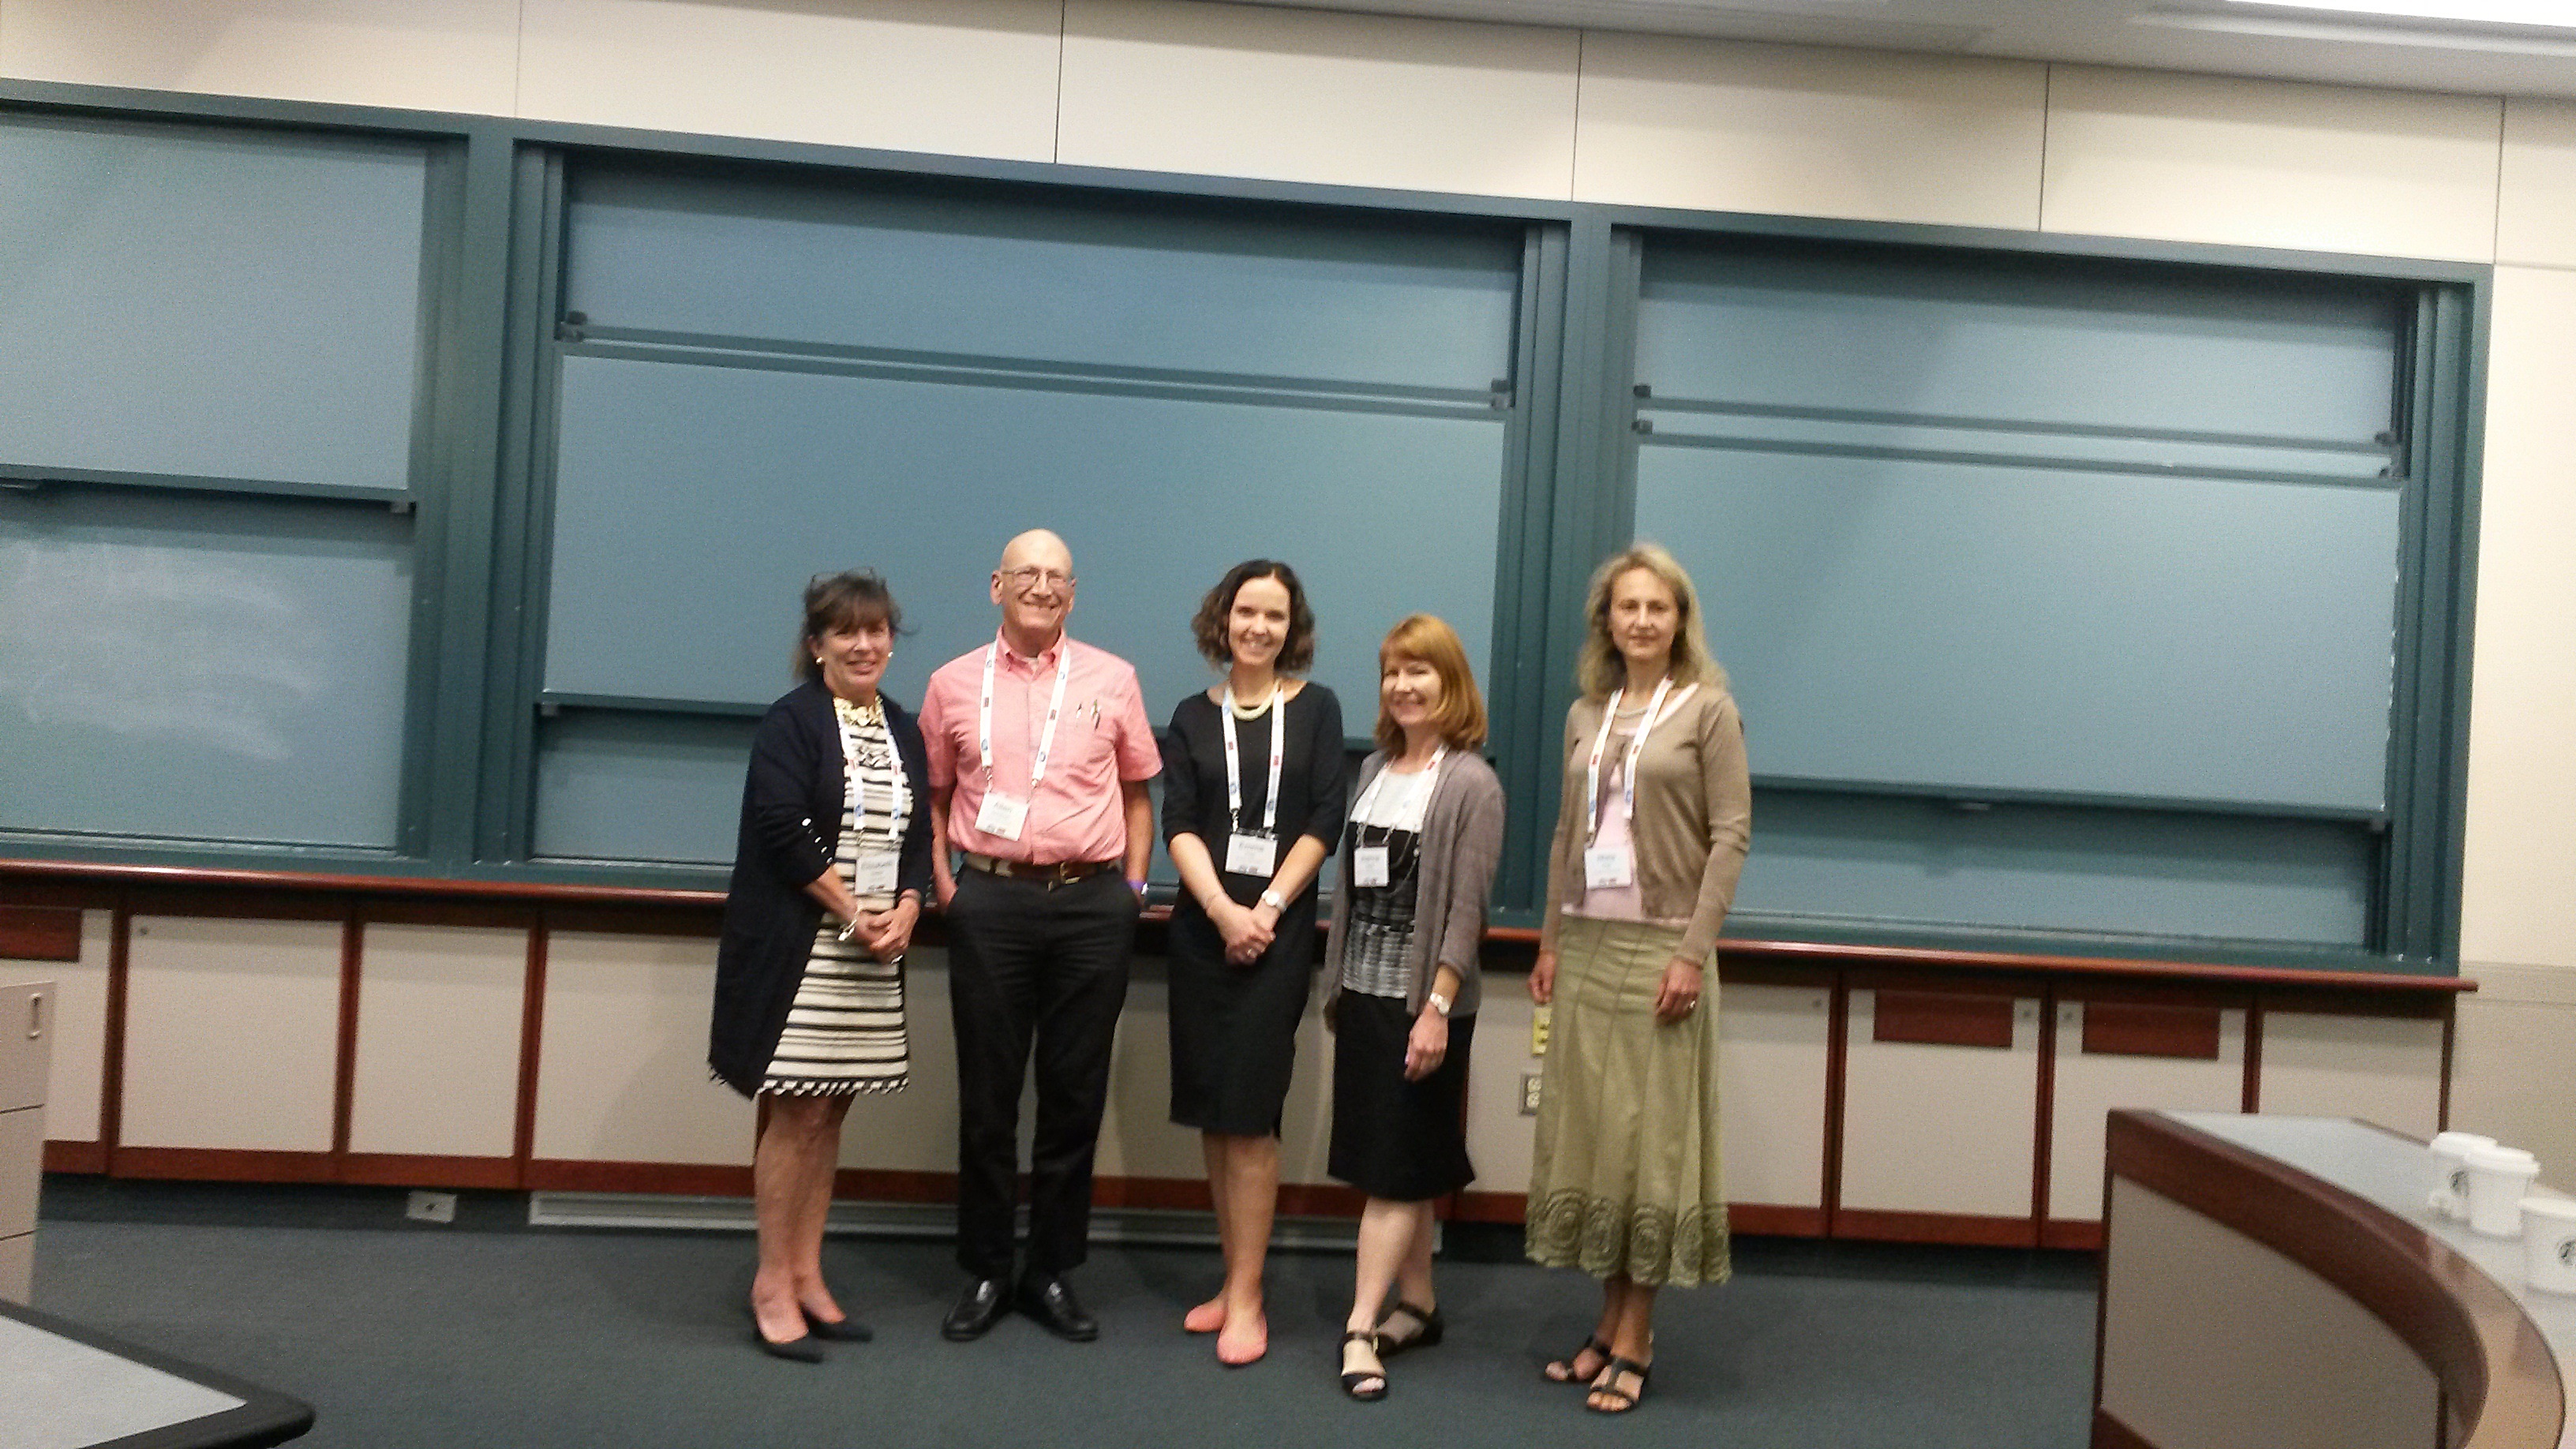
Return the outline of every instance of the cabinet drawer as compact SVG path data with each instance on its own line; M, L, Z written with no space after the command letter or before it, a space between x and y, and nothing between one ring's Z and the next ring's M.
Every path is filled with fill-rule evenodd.
M0 1112L44 1103L54 1027L55 989L51 982L0 984Z

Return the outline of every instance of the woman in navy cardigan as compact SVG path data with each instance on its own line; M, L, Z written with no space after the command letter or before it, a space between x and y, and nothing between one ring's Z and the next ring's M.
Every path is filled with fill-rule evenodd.
M837 1167L842 1120L856 1093L900 1090L908 1080L901 963L931 884L928 788L922 739L913 716L878 692L901 614L881 578L863 571L817 577L806 589L798 669L804 682L771 705L754 734L718 958L708 1060L715 1076L758 1103L753 1180L760 1260L750 1295L755 1339L764 1352L800 1361L820 1361L820 1340L862 1341L869 1333L841 1310L821 1277L820 1247Z

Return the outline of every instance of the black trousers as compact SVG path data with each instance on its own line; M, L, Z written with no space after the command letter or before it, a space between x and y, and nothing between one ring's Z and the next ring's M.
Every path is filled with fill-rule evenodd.
M966 1273L979 1278L1008 1278L1012 1270L1019 1102L1034 1050L1037 1106L1029 1179L1030 1227L1026 1272L1045 1275L1064 1273L1085 1261L1097 1137L1105 1105L1114 1032L1125 997L1139 905L1120 872L1110 871L1059 886L968 870L961 870L947 919L960 1100L958 1258Z

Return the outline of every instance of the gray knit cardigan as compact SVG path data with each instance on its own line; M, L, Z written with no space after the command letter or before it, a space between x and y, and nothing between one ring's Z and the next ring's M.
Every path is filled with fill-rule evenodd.
M1480 954L1492 884L1505 834L1505 798L1499 779L1486 761L1472 753L1453 751L1443 760L1426 807L1421 838L1415 927L1405 958L1408 1010L1420 1013L1438 962L1457 969L1462 982L1450 1015L1473 1015L1480 1000ZM1341 990L1343 946L1352 896L1347 850L1343 852L1343 880L1334 894L1324 959L1328 1007ZM1357 775L1352 799L1356 802L1390 760L1381 749L1367 757ZM1437 956L1428 954L1436 941Z

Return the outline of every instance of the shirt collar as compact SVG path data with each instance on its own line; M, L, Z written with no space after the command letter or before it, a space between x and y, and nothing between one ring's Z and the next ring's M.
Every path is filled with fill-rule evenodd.
M1031 673L1047 671L1055 667L1059 652L1069 647L1071 641L1068 634L1060 629L1056 642L1033 659L1018 655L1003 632L997 629L995 644L1000 658Z

